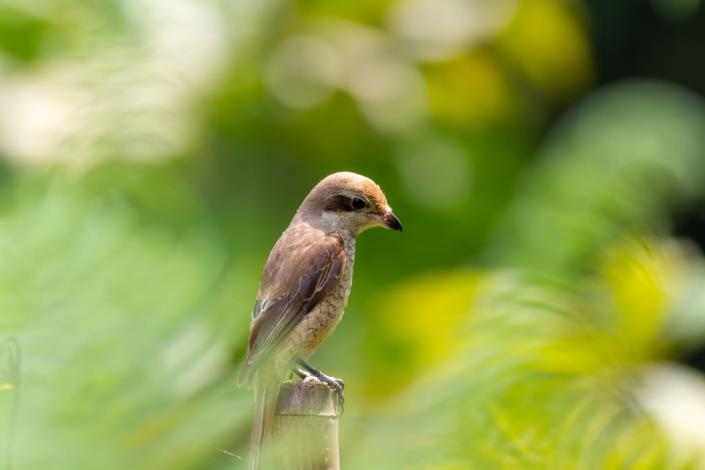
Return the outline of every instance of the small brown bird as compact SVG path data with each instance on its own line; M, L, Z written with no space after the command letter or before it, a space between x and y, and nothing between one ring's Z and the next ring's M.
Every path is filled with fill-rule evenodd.
M252 426L248 469L255 470L258 466L263 442L269 438L280 386L291 371L303 378L320 380L335 388L342 394L343 381L324 374L304 362L334 329L341 318L347 302L351 286L357 236L366 229L377 226L402 231L402 225L389 206L382 189L369 178L350 172L339 172L328 176L315 186L301 204L287 229L283 233L273 248L266 263L252 316L247 357L238 379L239 384L253 384L255 389L255 413Z

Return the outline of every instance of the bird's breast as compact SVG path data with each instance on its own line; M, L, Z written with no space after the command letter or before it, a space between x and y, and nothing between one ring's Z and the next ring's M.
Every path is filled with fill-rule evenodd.
M297 338L291 338L299 343L298 354L308 356L331 334L341 319L346 307L352 284L353 269L355 252L354 242L350 245L346 244L346 264L338 285L313 309L307 315L292 333Z

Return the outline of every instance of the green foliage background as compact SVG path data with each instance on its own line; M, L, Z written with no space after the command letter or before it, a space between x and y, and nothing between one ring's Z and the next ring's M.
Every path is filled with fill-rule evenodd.
M401 235L372 230L360 239L354 289L344 322L312 362L346 381L346 409L341 431L343 468L594 469L703 469L701 424L673 421L668 393L649 400L658 386L675 380L705 402L702 374L675 361L705 344L705 261L693 242L675 235L675 220L686 210L698 212L705 193L705 104L696 92L664 80L631 79L600 87L589 5L553 0L440 2L350 1L34 1L0 0L0 263L0 469L218 469L241 467L248 439L251 391L235 388L234 376L245 349L250 310L268 251L309 189L330 171L351 170L373 177L383 188L406 230ZM670 21L689 21L699 2L682 2L680 9L655 1L652 7Z

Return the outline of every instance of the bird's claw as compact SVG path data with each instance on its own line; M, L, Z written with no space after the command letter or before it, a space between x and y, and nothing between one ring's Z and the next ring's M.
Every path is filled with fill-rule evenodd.
M336 391L341 405L344 403L344 383L342 379L326 375L317 369L309 365L302 358L297 358L296 361L301 367L294 368L294 372L306 382L314 380L314 379L326 384L330 388Z
M320 383L324 383L335 391L340 398L341 404L344 403L344 381L341 379L327 375L309 366L305 368L295 368L294 372L301 378L303 382L307 383L315 381Z
M320 380L333 388L342 396L344 391L344 381L338 378L321 374Z
M308 374L303 377L303 382L316 382L325 384L336 391L342 395L344 391L344 381L341 379L320 373L319 375Z
M321 374L321 381L323 382L335 391L338 398L342 407L345 401L344 396L344 384L343 380L338 378Z
M343 380L338 378L332 377L328 377L335 383L342 393L344 391L345 385Z

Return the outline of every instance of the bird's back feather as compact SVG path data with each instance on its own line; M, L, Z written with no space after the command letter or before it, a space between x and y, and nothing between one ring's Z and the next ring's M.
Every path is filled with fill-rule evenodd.
M326 297L338 285L346 263L343 241L336 235L328 235L303 223L302 227L290 227L276 244L267 262L251 325L246 365L243 369L243 379L246 379L252 368L263 362L276 347L308 313Z

